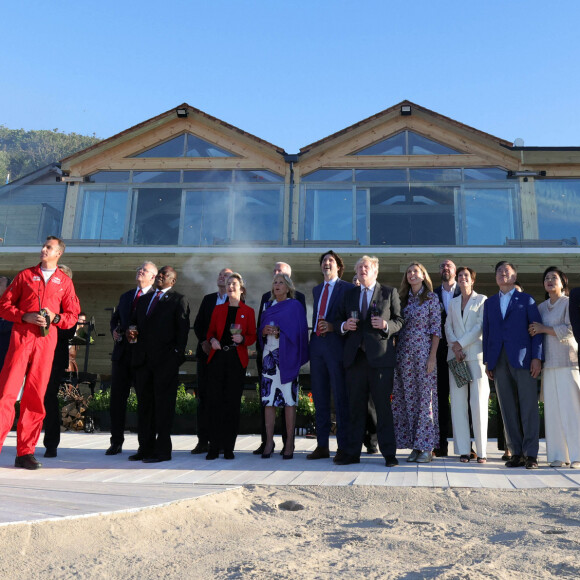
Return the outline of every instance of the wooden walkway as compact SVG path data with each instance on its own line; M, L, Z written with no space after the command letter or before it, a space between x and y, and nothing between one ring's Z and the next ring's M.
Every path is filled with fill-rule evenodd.
M0 525L18 522L75 517L125 510L135 510L224 491L242 485L305 485L345 486L360 485L452 488L460 487L508 489L541 488L580 488L580 471L567 468L554 469L546 465L545 441L540 442L539 470L506 469L493 439L488 444L488 462L461 464L456 456L435 459L431 464L409 464L404 461L409 451L398 452L400 466L388 469L380 455L363 455L359 465L337 466L330 460L307 461L306 456L316 445L315 440L297 437L294 459L286 462L277 453L266 461L251 453L259 444L259 437L254 435L240 436L236 444L236 460L205 461L205 455L194 456L189 453L196 441L196 436L173 436L173 461L156 464L131 463L126 458L137 449L136 435L127 433L123 454L110 457L103 454L109 444L109 434L64 433L56 459L43 459L44 447L38 447L37 458L44 463L42 470L30 471L14 468L16 434L11 431L0 456ZM277 452L281 447L281 440L276 438ZM333 439L330 444L336 449L336 443Z

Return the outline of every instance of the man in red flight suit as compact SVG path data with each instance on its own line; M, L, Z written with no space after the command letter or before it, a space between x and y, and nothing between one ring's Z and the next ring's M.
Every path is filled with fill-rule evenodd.
M26 380L20 405L20 415L17 427L17 455L14 466L28 469L39 469L41 465L34 456L35 448L39 438L45 414L44 397L51 370L57 338L57 332L53 325L63 329L71 328L77 322L80 306L71 279L57 267L57 263L65 248L64 243L58 238L49 235L40 253L41 264L21 271L0 298L0 317L14 323L9 348L0 377L0 450L13 423L15 412L14 405L25 376ZM50 320L47 336L42 336L47 328L47 319L39 313L43 308Z

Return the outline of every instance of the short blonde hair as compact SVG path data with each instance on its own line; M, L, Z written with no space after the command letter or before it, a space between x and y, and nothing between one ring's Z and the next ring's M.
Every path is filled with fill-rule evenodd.
M245 302L246 296L246 289L244 281L241 275L242 274L240 274L236 272L232 272L228 277L226 280L226 283L230 281L231 278L238 280L240 284L241 290L241 300Z
M274 276L273 283L277 278L281 278L284 282L287 288L288 292L288 298L295 298L295 294L296 292L295 287L291 279L287 274L279 273ZM273 287L272 285L271 300L275 299L273 291Z
M375 256L369 257L371 256L364 255L357 261L354 267L354 272L358 274L358 267L361 263L366 261L369 262L376 270L378 274L379 268L379 259Z

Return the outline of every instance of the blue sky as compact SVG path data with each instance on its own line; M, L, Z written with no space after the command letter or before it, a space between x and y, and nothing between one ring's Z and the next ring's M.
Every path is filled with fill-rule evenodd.
M443 1L359 1L191 0L130 0L70 1L22 0L2 6L0 123L10 128L51 129L95 135L105 138L185 102L294 153L300 148L406 99L479 129L511 141L520 136L528 146L580 146L580 121L578 110L580 84L579 1L542 2L534 0Z

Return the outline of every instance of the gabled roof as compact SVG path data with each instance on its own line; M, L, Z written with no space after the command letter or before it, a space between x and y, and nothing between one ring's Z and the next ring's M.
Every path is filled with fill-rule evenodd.
M87 157L98 152L105 150L119 143L146 132L176 118L176 109L187 109L189 113L207 120L214 124L236 133L250 139L263 146L273 149L282 155L286 154L284 149L268 142L260 138L210 115L185 103L183 103L157 116L140 123L117 134L65 158L60 161L64 165L69 165L73 162Z
M382 119L386 119L400 114L400 108L404 105L411 106L413 111L419 111L438 120L446 124L482 137L487 140L494 142L505 147L512 148L512 143L466 125L440 114L420 106L407 100L405 100L397 104L326 137L320 140L310 144L300 149L300 154L303 154L346 135Z
M60 163L54 162L17 179L6 184L0 187L11 187L9 188L20 187L26 185L39 179L51 173L54 173L59 176L63 174L60 168Z

